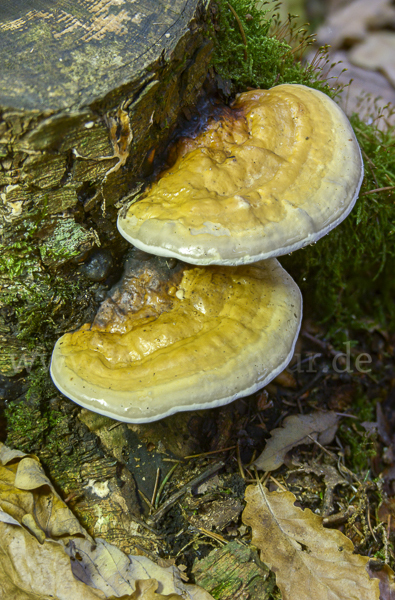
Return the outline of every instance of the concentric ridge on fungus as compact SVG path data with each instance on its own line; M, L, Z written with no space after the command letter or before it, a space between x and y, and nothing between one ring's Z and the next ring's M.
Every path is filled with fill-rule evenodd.
M212 264L235 265L248 263L288 253L318 240L341 222L354 206L363 179L363 165L360 150L350 123L338 105L322 92L300 85L285 84L266 90L255 90L240 94L227 114L229 118L212 119L198 137L180 140L177 147L178 155L175 163L118 220L118 229L126 239L140 249L162 256L175 257L193 264L205 265Z
M148 260L129 260L123 280L111 292L109 297L102 305L92 325L86 324L78 331L64 335L55 345L51 366L51 375L55 384L62 393L84 407L122 421L140 423L156 420L177 412L219 406L262 388L286 367L292 356L300 325L302 306L301 294L295 283L275 259L237 267L194 267L181 263L171 270L164 259L153 257Z

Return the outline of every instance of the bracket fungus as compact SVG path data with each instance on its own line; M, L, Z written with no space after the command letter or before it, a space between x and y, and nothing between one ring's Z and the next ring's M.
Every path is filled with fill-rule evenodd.
M213 264L238 265L286 254L318 240L341 222L354 206L363 177L363 165L360 150L349 121L337 104L322 92L300 85L285 84L266 90L253 90L239 95L232 107L224 113L226 118L212 119L201 133L194 138L183 139L177 146L178 154L176 161L118 220L118 229L127 240L142 250L162 256L175 257L192 264L205 265Z
M260 389L285 368L292 356L301 321L302 301L298 287L275 259L237 267L196 267L179 262L172 270L163 258L153 257L134 249L126 264L124 277L112 290L101 306L92 325L87 324L74 333L66 333L56 344L52 355L51 375L55 384L62 393L84 407L121 421L139 423L154 421L177 412L219 406Z

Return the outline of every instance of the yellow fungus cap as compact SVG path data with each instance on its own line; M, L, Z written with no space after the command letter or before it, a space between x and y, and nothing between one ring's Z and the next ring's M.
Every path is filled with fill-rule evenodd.
M140 249L162 256L176 257L189 263L202 265L213 264L235 265L252 262L288 253L316 241L340 223L350 212L356 200L363 177L363 165L359 147L348 119L336 103L323 93L304 86L286 84L267 90L250 91L239 95L231 109L225 110L223 117L210 121L202 133L193 139L184 139L178 144L176 162L118 220L118 229L125 238Z
M292 356L300 325L302 305L301 294L296 284L275 259L239 267L212 266L203 268L180 263L173 269L168 268L164 259L154 258L141 262L130 260L123 278L100 308L93 324L84 326L76 332L66 334L56 342L52 357L51 375L55 384L62 393L84 407L121 421L141 423L157 420L177 412L218 406L254 392L264 386L286 367Z

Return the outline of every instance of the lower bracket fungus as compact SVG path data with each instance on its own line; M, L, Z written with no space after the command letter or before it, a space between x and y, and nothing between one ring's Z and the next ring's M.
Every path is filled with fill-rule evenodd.
M302 301L298 287L275 259L237 267L195 267L179 262L174 265L162 258L153 257L134 249L126 263L123 279L113 288L101 306L92 325L87 324L77 331L65 334L56 344L52 355L51 375L55 384L62 393L84 407L121 421L139 423L158 420L175 412L220 406L252 393L265 386L286 367L292 356L301 321Z
M174 257L192 264L205 265L211 264L238 265L286 254L316 241L335 227L349 214L357 198L363 176L363 165L360 150L350 123L338 105L322 92L300 85L285 84L266 90L253 90L239 95L230 109L224 108L222 116L209 120L203 131L193 138L182 138L177 145L175 162L118 220L118 229L127 240L142 250L163 256Z

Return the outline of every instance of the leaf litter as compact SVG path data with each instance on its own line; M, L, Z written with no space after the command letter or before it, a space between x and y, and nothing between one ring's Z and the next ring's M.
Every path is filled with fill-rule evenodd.
M369 558L354 554L354 547L351 541L339 531L324 529L321 518L309 509L303 510L295 506L296 497L290 492L269 492L261 485L250 485L246 491L247 505L242 516L244 523L252 527L252 543L259 548L261 560L276 574L277 585L282 592L283 600L310 600L314 599L347 600L379 600L380 596L378 581L370 578L366 569Z
M47 600L50 596L54 600L88 600L121 598L129 600L213 600L211 595L199 586L183 583L180 572L175 566L161 567L147 557L127 555L115 546L101 539L93 540L54 489L36 456L9 449L0 441L0 554L0 597L9 600Z
M275 470L282 466L287 452L296 446L303 444L310 444L317 440L321 445L329 444L334 438L340 418L335 412L317 412L306 415L292 415L284 419L283 427L274 429L270 432L272 437L268 441L264 450L260 456L255 460L254 465L259 469L266 472Z

